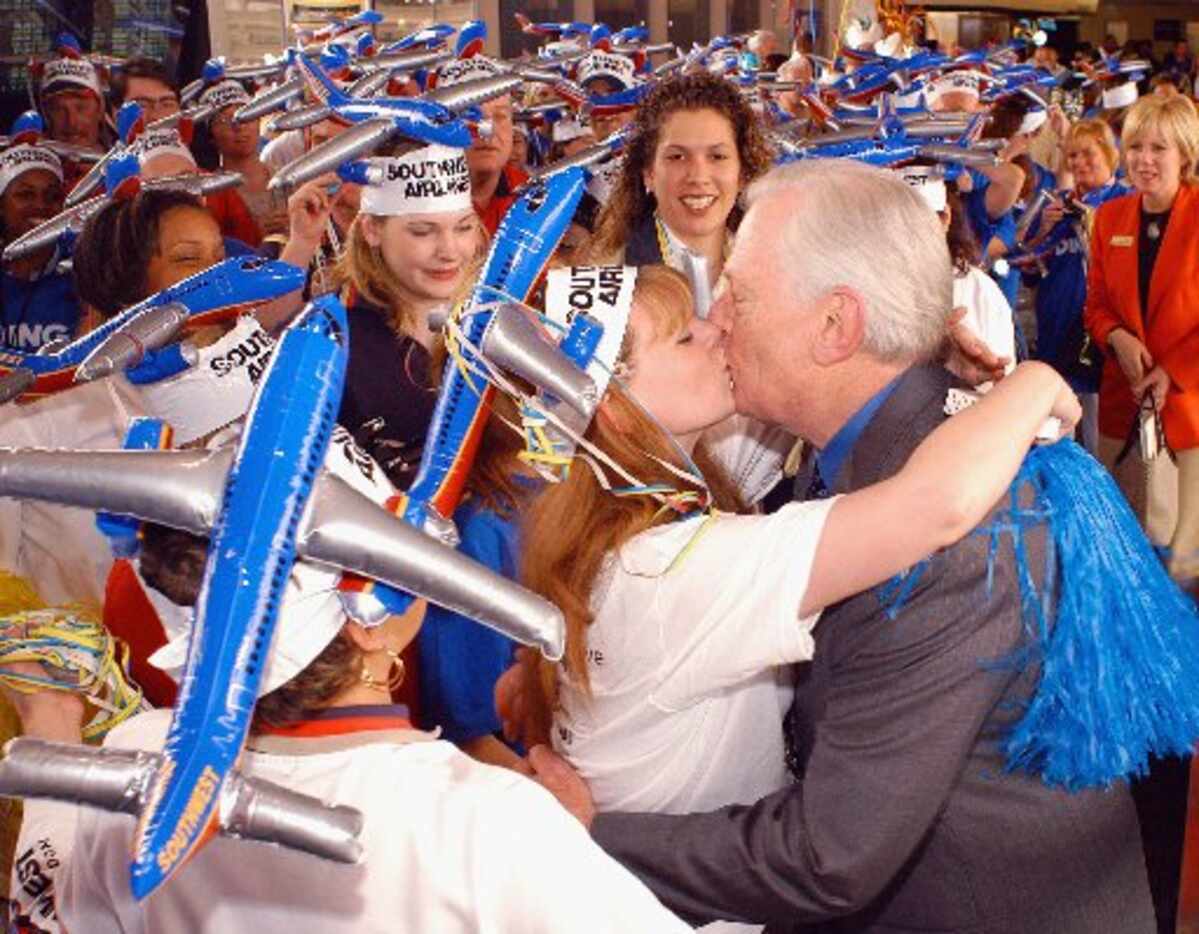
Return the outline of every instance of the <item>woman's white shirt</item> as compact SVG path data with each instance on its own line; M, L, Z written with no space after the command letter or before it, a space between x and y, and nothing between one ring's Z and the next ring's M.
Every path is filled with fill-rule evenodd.
M219 838L209 843L151 898L138 905L129 888L129 845L135 824L130 816L41 801L27 801L12 883L13 896L46 930L59 930L23 888L32 879L53 878L63 930L92 934L251 931L258 934L409 932L547 934L562 931L620 934L630 931L683 933L692 930L665 909L642 883L602 851L579 824L541 787L514 772L478 763L443 741L394 742L354 733L363 744L335 751L290 755L247 752L242 761L248 773L332 802L352 806L364 813L364 859L357 865L341 865L280 847ZM160 749L172 711L159 709L118 726L106 744L127 748Z
M773 515L697 517L651 529L634 538L608 559L593 594L587 657L590 697L563 676L554 723L553 744L586 778L600 810L682 813L753 801L780 788L786 779L781 723L791 697L791 677L783 666L812 657L812 629L820 614L801 619L799 612L826 517L835 499L789 504Z
M107 576L113 562L107 539L97 530L95 511L25 500L0 498L0 566L31 581L44 601L52 605L72 602L103 603ZM0 447L92 450L121 449L131 419L148 414L139 391L120 376L78 386L29 404L0 406Z

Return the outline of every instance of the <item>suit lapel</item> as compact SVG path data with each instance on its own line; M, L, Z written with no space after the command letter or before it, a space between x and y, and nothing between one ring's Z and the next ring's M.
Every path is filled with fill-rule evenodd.
M1191 208L1197 191L1192 185L1182 185L1179 190L1172 208L1170 217L1153 271L1148 294L1148 313L1142 308L1142 321L1146 322L1158 312L1165 297L1173 292L1178 285L1177 278L1184 264L1184 239L1193 234L1189 222Z
M1136 310L1134 319L1129 322L1140 340L1144 341L1144 310L1141 306L1139 282L1140 252L1140 194L1134 194L1115 211L1111 227L1107 234L1108 242L1100 246L1109 258L1111 269L1107 279L1113 284L1112 295L1114 306ZM1115 246L1118 239L1123 241L1128 246Z

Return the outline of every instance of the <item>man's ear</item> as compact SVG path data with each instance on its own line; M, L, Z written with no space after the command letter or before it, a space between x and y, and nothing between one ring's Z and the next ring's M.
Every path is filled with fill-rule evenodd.
M860 350L865 334L865 317L866 311L863 298L856 290L839 285L823 297L816 312L820 316L812 351L814 360L820 365L829 366L844 362Z

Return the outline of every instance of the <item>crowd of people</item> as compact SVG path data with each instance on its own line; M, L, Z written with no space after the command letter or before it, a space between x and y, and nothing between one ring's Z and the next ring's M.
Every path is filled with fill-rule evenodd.
M329 171L287 190L270 179L351 127L335 110L297 130L238 116L261 89L213 70L193 119L161 64L132 58L106 79L85 55L65 54L35 69L38 108L0 148L0 242L7 248L61 213L74 186L109 148L135 155L142 186L109 192L76 234L5 260L0 297L0 366L92 333L140 302L235 255L272 257L305 271L303 290L184 334L190 368L156 382L113 376L0 406L0 447L119 450L135 418L162 418L178 447L217 448L236 440L276 344L307 300L335 294L348 311L349 365L326 467L383 506L418 476L449 356L443 323L469 297L512 204L558 166L587 156L588 185L527 309L532 320L570 329L569 291L608 282L595 415L555 451L569 469L551 470L528 447L530 394L496 395L453 520L460 552L554 602L566 621L565 657L553 662L449 608L418 600L405 613L364 620L335 596L336 574L301 558L288 579L241 769L363 814L364 861L345 867L279 848L215 838L145 902L128 890L129 816L27 799L8 892L15 931L636 931L1115 932L1174 930L1189 761L1162 757L1103 788L1063 788L1009 765L1003 740L1039 689L1028 594L1074 572L1045 525L1028 524L1008 499L1033 445L1072 437L1105 467L1175 587L1199 601L1199 119L1194 55L1180 42L1160 64L1135 50L1079 48L1067 68L1052 46L1029 41L985 57L949 49L936 68L845 107L853 73L934 51L857 23L832 63L798 40L788 56L769 32L712 44L666 68L635 46L556 34L544 60L561 75L483 100L468 149L393 137L366 153L371 172ZM115 718L106 746L161 749L203 589L209 541L191 530L144 523L135 553L114 548L89 511L34 499L0 498L0 682L26 736L77 744L97 706L42 660L7 661L32 612L74 619L93 606L152 710ZM474 54L389 81L380 93L405 98L508 72L513 65ZM944 144L890 159L894 140L922 122L950 125ZM241 184L199 197L170 181L216 171L238 173ZM116 111L132 101L148 128L118 140ZM1023 525L1022 545L996 548L997 527ZM871 142L832 158L827 146Z

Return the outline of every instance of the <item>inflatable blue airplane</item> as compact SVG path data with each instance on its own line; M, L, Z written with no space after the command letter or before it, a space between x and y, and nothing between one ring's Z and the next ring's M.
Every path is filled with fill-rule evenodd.
M193 173L142 180L139 175L138 157L133 153L123 152L106 161L104 168L105 191L71 206L9 243L0 255L1 260L8 262L49 247L57 246L67 254L88 219L115 198L130 197L140 188L183 190L201 196L240 185L244 179L239 172L219 171L203 174Z
M134 383L155 381L184 370L189 364L175 339L184 329L201 327L248 313L256 305L302 289L306 273L288 263L255 257L238 257L225 260L141 301L87 334L48 354L26 354L0 349L0 403L15 399L30 400L123 370Z
M336 137L311 149L276 172L268 184L272 190L290 188L336 168L346 162L371 151L392 138L406 138L418 144L436 143L464 149L470 146L472 139L470 130L462 117L446 104L422 98L392 98L356 99L338 88L318 64L302 53L291 50L290 55L302 74L309 88L332 117L350 125L348 129ZM448 89L459 94L447 99L464 109L473 106L483 93L493 97L509 91L497 89L502 85L491 78L481 79L490 82L487 91ZM508 90L516 78L506 78Z
M152 521L210 536L209 556L176 711L136 830L131 878L135 897L147 897L219 828L218 803L244 744L284 588L294 561L303 558L374 578L399 592L423 596L491 626L558 659L564 648L564 624L558 608L414 528L322 468L340 399L347 360L346 312L335 298L325 297L310 305L286 331L273 354L235 450L76 452L14 451L0 454L0 495L49 500ZM518 264L528 242L514 244Z

